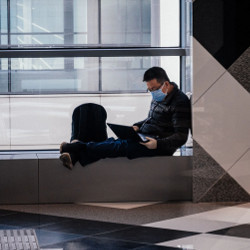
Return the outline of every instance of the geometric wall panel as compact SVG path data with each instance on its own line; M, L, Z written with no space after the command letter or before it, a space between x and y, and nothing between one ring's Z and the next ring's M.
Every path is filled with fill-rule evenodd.
M241 202L245 201L248 202L250 201L250 194L243 189L238 184L229 174L225 174L210 190L209 189L205 196L200 199L200 202L226 202L230 201Z
M193 156L193 201L196 202L200 201L201 199L207 192L226 172L194 139L193 144L194 151Z
M222 167L227 170L233 166L234 164L250 146L250 135L249 131L250 125L250 102L249 93L227 72L221 76L216 82L193 106L193 137L215 160Z
M237 167L235 166L236 173L246 174L244 179L242 175L238 182L229 175L196 141L194 141L194 145L193 176L193 202L206 202L229 201L250 201L249 190L245 189L250 187L249 181L250 173L249 163L250 153L249 149L249 155L242 157L242 164ZM243 166L241 165L245 165L245 172L238 168Z
M250 33L249 16L246 11L249 10L250 0L196 0L193 4L193 32L194 36L216 59L219 63L223 65L227 70L234 62L250 45Z
M248 149L248 150L231 169L230 169L228 173L249 193L250 193L250 149Z
M250 46L236 61L232 64L228 70L228 71L250 94Z
M194 0L193 5L193 108L193 127L194 153L193 157L194 179L193 195L195 201L250 201L250 187L250 130L250 100L249 96L250 88L250 69L249 65L250 61L250 33L249 14L250 0Z
M194 103L200 98L202 94L203 94L211 87L218 78L222 76L222 75L226 70L195 38L193 38L193 75L195 88L193 90L193 94L192 98Z

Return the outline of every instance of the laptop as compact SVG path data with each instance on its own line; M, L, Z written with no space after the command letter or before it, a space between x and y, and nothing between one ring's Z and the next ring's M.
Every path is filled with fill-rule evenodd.
M132 126L128 126L115 124L107 123L107 124L110 128L115 134L118 138L123 139L130 139L134 141L141 142L147 142L148 140L147 138L146 140L146 135L144 135L135 131Z

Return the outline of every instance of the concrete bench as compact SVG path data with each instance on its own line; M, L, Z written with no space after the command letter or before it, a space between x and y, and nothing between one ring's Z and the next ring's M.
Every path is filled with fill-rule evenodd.
M37 157L35 153L25 154L18 153L14 154L7 153L5 154L1 153L0 156L0 204L29 204L38 203L39 201L38 196L39 198L38 181L39 177L38 168L39 162Z
M0 184L0 204L13 204L52 203L69 203L102 202L149 201L192 200L192 156L168 156L141 158L130 160L122 157L113 159L104 159L84 167L77 163L72 172L64 167L58 158L59 152L35 152L28 154L13 153L11 154L0 154L0 167L1 171Z

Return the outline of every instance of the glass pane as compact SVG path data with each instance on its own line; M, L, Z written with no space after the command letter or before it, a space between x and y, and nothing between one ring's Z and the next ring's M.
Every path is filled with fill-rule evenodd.
M86 91L91 92L98 91L99 82L98 81L98 59L96 58L47 58L13 58L11 61L11 88L13 93L53 93L78 92L82 92Z
M73 1L74 7L74 31L77 32L84 32L86 33L88 29L87 24L87 15L88 5L87 0L75 0Z
M11 44L16 44L24 46L32 45L37 46L48 46L51 44L57 44L59 45L64 43L64 40L63 35L53 35L42 34L38 35L12 35L11 38Z
M7 43L7 0L0 0L0 45L6 45Z
M145 83L142 82L143 75L146 70L153 66L161 66L166 70L170 79L179 85L180 65L180 61L179 57L174 57L169 57L110 57L96 58L92 57L88 58L79 57L75 58L11 58L11 92L16 93L69 93L88 92L92 93L101 92L146 92ZM7 69L7 59L5 60L4 68Z
M180 61L179 57L135 57L133 58L127 57L123 58L102 58L102 90L105 91L146 91L145 83L142 82L144 72L149 68L153 66L158 66L163 67L166 71L171 81L175 81L179 86L180 66Z
M150 25L149 27L151 17L150 12L150 0L139 1L135 0L128 1L120 0L112 0L114 1L106 0L102 0L101 3L101 24L102 22L101 31L101 42L104 44L127 44L134 45L139 44L144 45L151 45L143 40L143 33L150 33ZM143 11L145 12L143 15Z
M1 33L7 33L7 0L1 0L0 3L0 27Z
M40 46L44 47L55 46L70 46L77 45L100 46L122 46L126 47L130 46L149 47L179 47L180 19L179 0L131 0L127 1L123 0L53 0L10 0L10 42L12 46ZM7 44L7 0L0 0L1 6L1 45Z
M180 1L178 0L160 0L160 29L159 34L156 33L157 37L160 37L160 42L158 46L161 47L170 47L179 46L180 42Z
M7 93L8 91L8 59L0 59L0 93Z
M155 0L157 1L145 0L141 1L137 0L123 1L125 0L101 0L101 44L109 44L123 46L136 46L169 47L174 47L179 46L180 40L179 38L180 34L180 0Z
M10 30L12 34L11 37L11 45L31 45L35 44L39 45L54 44L60 44L64 43L64 34L65 30L64 23L64 9L63 0L42 0L44 1L36 0L11 0L10 3Z
M63 32L64 28L63 16L64 12L63 7L63 0L42 0L44 1L36 0L10 0L11 32L14 33L44 33L59 32Z

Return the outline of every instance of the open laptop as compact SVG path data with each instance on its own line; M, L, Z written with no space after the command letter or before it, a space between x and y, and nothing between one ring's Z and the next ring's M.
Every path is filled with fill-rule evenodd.
M107 124L110 128L115 134L118 138L123 139L129 139L140 142L147 142L148 140L145 135L142 134L135 131L132 126L128 126L115 124L107 123Z

